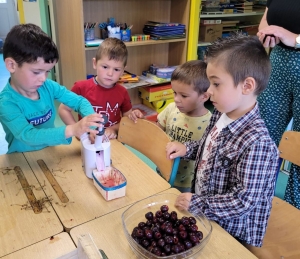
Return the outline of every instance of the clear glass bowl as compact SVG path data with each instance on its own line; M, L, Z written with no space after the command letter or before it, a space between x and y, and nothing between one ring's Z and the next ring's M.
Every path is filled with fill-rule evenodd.
M180 211L174 206L176 199L178 195L170 193L164 193L151 196L147 198L137 202L132 205L126 210L122 213L122 219L123 229L130 246L138 258L165 259L198 258L200 252L205 246L209 240L211 235L212 230L212 226L211 224L204 214L199 215L195 215L189 212L185 211ZM161 205L167 205L169 208L169 212L173 211L177 211L178 218L182 218L184 216L188 217L192 216L196 218L197 222L198 230L202 231L203 235L203 238L199 244L195 246L190 249L175 255L163 256L157 256L150 252L146 249L137 243L131 236L132 230L141 222L146 222L145 214L151 211L154 215L157 210L160 210Z

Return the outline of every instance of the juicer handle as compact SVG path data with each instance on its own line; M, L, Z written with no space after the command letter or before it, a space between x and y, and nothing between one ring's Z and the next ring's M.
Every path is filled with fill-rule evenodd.
M102 122L98 122L104 125L103 126L101 129L98 128L96 129L100 131L98 133L97 136L101 136L104 135L105 130L104 126L108 121L108 117L106 115L102 115L102 118L105 120Z

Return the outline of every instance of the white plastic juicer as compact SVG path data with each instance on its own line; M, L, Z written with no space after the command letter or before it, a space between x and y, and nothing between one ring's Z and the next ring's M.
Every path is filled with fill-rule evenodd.
M110 155L110 142L108 138L104 135L105 129L103 127L96 136L94 145L92 144L87 133L85 133L80 137L82 146L81 151L83 167L86 175L89 178L93 178L92 173L94 169L97 169L99 172L105 170L105 168L110 166L111 162ZM107 116L103 115L104 122L102 122L103 126L108 121Z

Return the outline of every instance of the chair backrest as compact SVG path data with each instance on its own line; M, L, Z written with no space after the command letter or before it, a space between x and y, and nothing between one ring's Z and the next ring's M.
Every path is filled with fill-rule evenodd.
M283 135L280 142L278 149L279 149L280 155L281 158L289 161L296 165L300 166L300 157L298 152L300 151L300 132L290 131L286 131Z
M180 158L173 160L167 159L166 154L166 145L170 140L167 134L158 126L152 122L142 119L138 119L137 124L127 117L123 117L121 120L118 133L118 141L128 145L133 148L140 152L150 159L159 169L163 177L173 186L179 164Z
M263 242L263 246L260 248L246 246L254 255L261 259L287 258L292 259L300 258L300 244L299 240L300 224L300 210L299 210L290 204L277 197L274 197L272 203L272 208L265 236ZM287 160L299 166L300 164L300 157L298 152L300 151L300 132L285 131L282 137L278 148L280 153L280 158Z

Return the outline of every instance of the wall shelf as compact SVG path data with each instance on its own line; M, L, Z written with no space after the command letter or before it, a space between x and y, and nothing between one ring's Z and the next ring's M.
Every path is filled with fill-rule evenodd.
M226 14L200 14L200 19L209 18L223 18L234 17L238 17L245 16L243 17L252 16L261 16L265 13L263 12L253 12L251 13L242 13Z
M166 44L176 42L185 42L186 40L186 38L179 38L181 39L164 40L149 40L133 42L124 42L127 47L131 47L142 46L158 44ZM86 52L87 51L91 50L95 50L99 47L85 47Z

